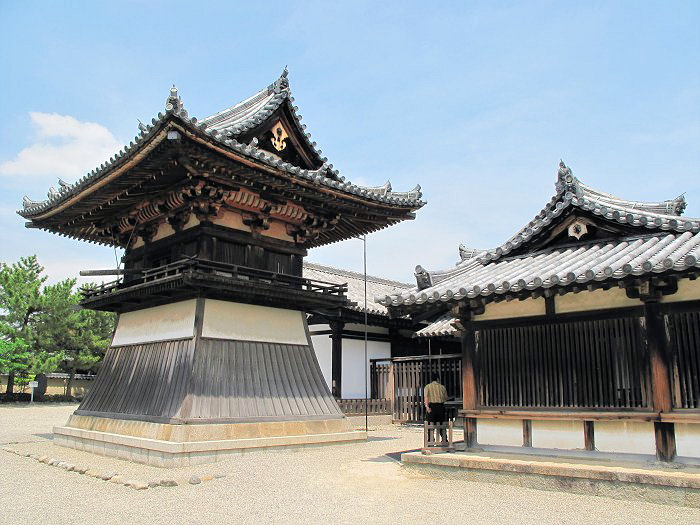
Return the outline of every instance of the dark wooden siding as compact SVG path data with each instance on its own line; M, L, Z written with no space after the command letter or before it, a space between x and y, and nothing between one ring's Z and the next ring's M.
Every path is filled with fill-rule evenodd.
M187 419L211 419L218 418L251 419L267 418L274 419L287 419L326 416L338 417L342 414L330 393L323 378L312 347L304 345L299 345L208 339L201 339L197 347L192 378L192 410Z
M116 347L108 350L94 385L78 409L77 414L144 419L159 422L184 422L266 420L294 420L342 417L342 413L327 388L312 346L209 339L201 338L195 346L194 340L169 341Z
M533 324L515 327L481 329L477 336L477 357L480 364L479 397L481 406L563 408L642 408L651 406L650 381L647 363L646 346L643 341L640 317Z
M672 354L671 359L671 371L673 391L673 408L688 408L695 409L700 408L700 311L694 311L684 312L672 313L667 316L670 334Z
M118 414L129 416L149 416L157 418L172 418L178 413L187 393L187 387L192 367L195 343L191 340L184 340L149 343L110 348L106 354L94 384L80 406L77 412L103 413L107 415Z

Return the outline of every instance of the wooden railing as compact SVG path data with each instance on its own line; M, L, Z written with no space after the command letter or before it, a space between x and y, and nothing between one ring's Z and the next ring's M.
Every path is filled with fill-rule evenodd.
M142 270L139 276L131 275L126 283L121 279L95 286L82 288L81 292L85 300L94 298L113 293L118 290L148 283L155 283L169 278L187 275L202 274L229 278L239 281L248 281L285 287L310 292L341 297L347 292L347 284L339 284L316 280L232 264L203 260L195 258L185 258L162 266Z
M369 415L386 415L391 414L391 404L389 399L338 399L337 402L344 414L349 415L358 415L365 414L365 409Z

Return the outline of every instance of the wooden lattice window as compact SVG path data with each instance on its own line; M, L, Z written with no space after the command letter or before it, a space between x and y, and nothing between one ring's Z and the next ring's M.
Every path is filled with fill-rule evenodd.
M673 395L673 408L688 408L695 409L700 408L700 311L671 313L667 316L669 328L672 354L671 368Z
M480 369L479 386L480 404L484 406L561 408L645 408L651 405L646 349L642 336L641 320L639 317L551 322L513 327L482 328L477 334L477 357Z

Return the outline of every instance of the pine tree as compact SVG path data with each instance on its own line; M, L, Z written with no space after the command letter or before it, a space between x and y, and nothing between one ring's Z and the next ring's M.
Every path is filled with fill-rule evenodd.
M48 277L41 275L45 269L38 263L36 256L24 257L18 262L8 266L3 262L0 266L0 338L6 341L17 341L21 339L28 344L31 351L31 343L34 338L33 328L35 319L41 314L45 305L42 299L42 287ZM16 370L12 369L8 371L7 397L11 396L14 389L14 381Z

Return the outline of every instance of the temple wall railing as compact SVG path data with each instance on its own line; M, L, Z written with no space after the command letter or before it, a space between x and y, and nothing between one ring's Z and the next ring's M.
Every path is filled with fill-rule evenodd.
M92 287L85 287L81 289L84 301L111 294L117 291L150 283L156 283L190 275L225 277L237 281L285 287L299 291L341 298L347 293L347 285L316 280L260 269L225 263L194 258L186 258L153 268L145 269L137 273L131 273L126 283L122 278Z

